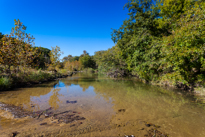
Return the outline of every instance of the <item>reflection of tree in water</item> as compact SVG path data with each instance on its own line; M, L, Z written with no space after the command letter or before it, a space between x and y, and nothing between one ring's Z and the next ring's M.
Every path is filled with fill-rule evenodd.
M59 108L59 105L60 101L59 96L63 96L59 94L59 91L62 89L55 89L51 92L54 94L50 96L49 103L50 106L55 108L55 109Z
M91 87L91 82L95 80L93 80L90 82L91 81L86 81L86 79L75 79L77 80L73 80L72 82L64 80L61 81L66 85L64 86L71 86L71 84L75 85L79 85L81 87L83 92L85 92L89 87L90 85Z
M90 85L91 84L81 84L80 87L82 88L83 92L85 92L87 88L88 89Z
M107 101L111 98L116 101L114 102L119 105L123 105L125 102L123 101L121 100L128 100L126 101L127 103L131 103L136 101L139 103L155 108L155 106L167 107L166 106L166 105L161 106L163 105L160 103L165 102L162 104L168 104L173 106L174 105L176 110L180 109L176 106L180 106L186 102L183 97L175 95L174 93L158 87L144 84L144 83L132 81L133 80L121 80L101 79L81 78L77 79L79 80L74 80L73 79L72 84L76 84L80 86L83 90L84 91L89 88L89 86L95 87L94 88L94 90L97 95L102 96L103 96L106 101ZM66 81L63 83L67 83Z

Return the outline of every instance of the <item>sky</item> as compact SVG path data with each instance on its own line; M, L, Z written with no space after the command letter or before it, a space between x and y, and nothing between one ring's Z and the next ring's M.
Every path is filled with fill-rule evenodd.
M127 0L0 0L0 32L4 34L8 34L11 32L11 28L14 27L14 19L19 19L27 28L26 33L29 33L35 37L35 46L39 46L51 49L51 47L59 46L64 53L61 57L61 59L65 56L69 55L76 56L80 56L85 49L90 55L94 55L94 52L102 50L107 50L115 45L111 39L111 35L112 29L118 29L122 24L125 19L129 17L127 14L128 13L127 9L123 10L124 5L129 1Z

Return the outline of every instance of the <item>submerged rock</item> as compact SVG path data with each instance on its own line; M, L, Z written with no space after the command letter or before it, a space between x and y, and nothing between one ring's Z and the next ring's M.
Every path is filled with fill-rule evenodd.
M51 121L55 121L59 123L65 124L72 123L74 121L80 120L84 120L87 118L79 116L80 112L68 110L66 111L55 113L55 111L51 107L47 109L34 112L29 111L25 110L21 107L0 103L0 109L10 112L9 113L5 115L10 115L5 117L10 118L22 118L28 116L32 118L37 118L37 120L41 121L46 118L51 118ZM47 125L46 121L45 123L41 123L40 125ZM82 122L79 123L82 124ZM13 116L10 116L11 115Z
M40 125L47 125L46 121L45 123L41 123Z
M125 109L119 109L118 112L125 112Z
M32 112L24 110L22 107L16 106L9 104L5 104L0 102L0 109L6 111L10 112L13 116L13 118L22 118L27 116L31 116Z
M71 103L72 104L77 103L76 99L75 101L71 101L67 100L66 103Z

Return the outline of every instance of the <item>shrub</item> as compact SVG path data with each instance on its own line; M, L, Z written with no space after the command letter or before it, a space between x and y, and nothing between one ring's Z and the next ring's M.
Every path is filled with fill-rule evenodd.
M9 78L5 77L1 77L0 80L0 90L10 88L12 83L12 80Z

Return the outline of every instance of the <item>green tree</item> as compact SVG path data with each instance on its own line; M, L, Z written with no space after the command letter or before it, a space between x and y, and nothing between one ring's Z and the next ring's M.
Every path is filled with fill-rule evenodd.
M156 42L153 41L155 41L161 37L163 32L161 30L163 29L158 29L158 24L157 20L159 17L159 11L155 6L152 0L131 0L124 6L129 9L128 10L129 12L130 18L124 21L122 26L117 30L113 30L112 34L112 40L117 43L118 47L120 48L123 59L125 59L127 65L127 69L133 73L141 78L148 80L149 80L151 75L146 71L150 70L150 66L151 68L156 70L155 66L158 58L159 50ZM150 63L151 61L156 63L152 65Z
M176 22L172 30L172 35L171 35L167 37L163 37L162 44L161 52L163 59L162 57L162 62L160 67L165 71L168 72L163 75L163 79L167 79L173 81L173 83L178 83L189 84L193 85L196 82L200 82L204 81L205 77L205 50L204 46L205 40L205 27L204 29L205 22L205 18L204 16L205 12L204 7L205 9L205 2L204 2L199 1L194 3L190 8L183 12L186 16L181 16Z
M160 0L155 3L150 0L130 0L124 7L128 8L130 18L124 21L122 26L117 30L114 29L111 35L114 42L116 42L118 47L119 47L122 58L125 59L127 65L127 69L138 77L147 81L155 80L166 81L166 80L170 81L174 84L180 83L187 84L192 84L196 82L202 82L205 80L204 71L204 60L205 56L204 49L204 12L205 14L204 5L204 1L200 0L197 1L193 0Z
M119 70L125 70L126 72L127 68L127 65L121 55L121 52L118 46L116 44L115 46L110 49L109 49L106 51L101 51L95 52L94 59L98 68L98 71L101 73L105 73L114 71L118 69Z
M83 66L83 68L95 68L95 62L92 56L91 56L84 50L82 55L80 56L79 60L80 62Z

